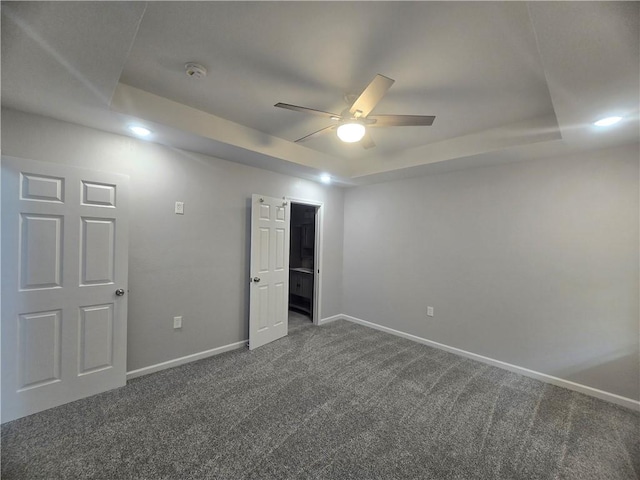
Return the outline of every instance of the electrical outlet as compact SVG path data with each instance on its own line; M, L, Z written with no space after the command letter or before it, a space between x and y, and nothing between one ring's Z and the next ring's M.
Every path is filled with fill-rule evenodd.
M183 215L184 213L184 202L180 202L179 201L175 202L175 214L178 214Z
M183 317L181 316L175 316L177 317L173 317L173 328L176 329L181 329L182 327L182 323Z
M432 317L434 316L434 308L431 306L427 306L427 316Z

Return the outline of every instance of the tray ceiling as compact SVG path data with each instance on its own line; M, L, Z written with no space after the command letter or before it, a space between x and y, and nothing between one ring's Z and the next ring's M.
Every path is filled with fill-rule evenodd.
M489 162L486 153L521 149L513 157L526 158L526 148L541 142L555 144L561 149L596 148L638 140L639 3L633 2L148 2L11 2L2 4L2 105L121 133L123 122L132 117L147 121L156 133L156 141L250 164L306 176L325 169L351 183L386 172L475 156ZM372 131L377 147L371 150L342 143L332 133L297 145L292 141L329 124L323 119L272 107L280 101L338 113L347 107L343 96L359 93L378 72L397 80L373 112L437 116L432 127L393 127ZM595 137L590 126L597 116L615 108L625 114L626 124L612 135ZM208 77L198 80L186 77L183 64L194 60L208 68Z

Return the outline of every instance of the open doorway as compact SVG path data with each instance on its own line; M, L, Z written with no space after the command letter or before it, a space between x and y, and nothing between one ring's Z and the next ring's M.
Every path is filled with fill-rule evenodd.
M303 327L313 323L317 324L318 309L316 304L318 299L319 255L318 235L319 223L319 205L302 203L292 201L291 206L289 274L289 327Z

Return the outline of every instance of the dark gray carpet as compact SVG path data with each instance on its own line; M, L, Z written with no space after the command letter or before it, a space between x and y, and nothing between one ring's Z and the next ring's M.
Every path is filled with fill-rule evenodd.
M240 350L133 380L125 387L9 423L2 427L2 479L381 479L636 479L640 470L640 414L601 401L341 320L318 328L298 319L288 337L254 351Z

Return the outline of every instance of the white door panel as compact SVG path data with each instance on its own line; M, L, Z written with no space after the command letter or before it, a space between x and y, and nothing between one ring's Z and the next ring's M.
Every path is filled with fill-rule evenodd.
M3 157L2 166L2 422L7 421L126 384L126 337L127 297L115 295L116 289L127 290L128 260L128 178L121 175L85 170L58 164Z
M288 327L288 303L290 204L286 200L253 194L252 199L251 240L250 324L249 348L253 349L287 335Z

